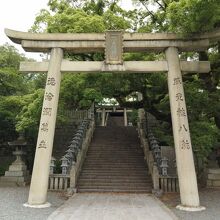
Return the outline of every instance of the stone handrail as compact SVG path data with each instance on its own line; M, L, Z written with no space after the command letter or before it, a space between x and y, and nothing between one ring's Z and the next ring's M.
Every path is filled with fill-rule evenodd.
M69 146L67 146L67 150L65 154L61 159L61 164L62 174L54 174L55 163L56 159L52 157L51 162L50 168L49 185L49 190L65 190L70 187L70 182L72 186L77 179L79 171L80 170L88 147L92 137L95 125L94 118L94 104L87 110L83 111L79 111L79 115L82 116L80 125L79 125ZM71 114L79 116L75 112L67 112ZM72 174L70 179L70 173Z
M88 148L89 145L92 138L95 126L95 124L94 119L85 119L87 120L83 120L70 144L67 148L66 154L62 157L61 161L62 161L61 167L62 169L62 173L60 174L54 174L53 172L55 164L55 160L56 159L52 158L51 163L51 167L49 179L49 189L52 190L66 190L67 188L71 188L71 189L75 188L77 179L87 152Z
M153 184L153 189L155 190L159 190L159 171L157 166L155 162L154 163L154 158L152 152L150 151L148 142L146 138L145 132L142 125L141 127L141 124L139 120L138 125L138 131L141 143L141 145L143 148L144 153L147 164L150 174L152 178Z
M161 192L159 191L166 192L178 192L179 190L178 180L177 176L172 176L168 175L167 168L168 168L167 163L168 159L166 158L161 158L161 148L158 143L151 130L150 125L145 118L145 114L143 108L140 113L139 111L138 130L138 131L141 143L141 145L143 149L149 172L152 178L153 186L153 191L156 193Z
M86 133L85 138L83 141L81 150L78 154L77 156L76 163L73 164L70 170L70 189L72 192L76 190L76 185L79 174L86 156L87 151L91 141L95 127L95 124L93 119L90 123L89 127Z
M70 184L70 177L69 175L57 174L51 174L49 177L49 190L62 191L66 191Z

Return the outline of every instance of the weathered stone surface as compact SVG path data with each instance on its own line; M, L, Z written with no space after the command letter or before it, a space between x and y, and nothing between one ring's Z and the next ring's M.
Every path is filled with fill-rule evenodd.
M9 171L13 172L16 171L14 172L19 171L23 171L27 170L27 168L25 164L17 164L13 163L13 164L9 166Z
M207 180L207 186L209 187L213 186L212 181L213 180Z
M208 174L208 179L211 180L220 180L220 174Z
M57 47L78 52L104 51L105 47L105 35L101 33L93 34L62 34L58 33L54 34L40 34L20 32L7 29L4 30L6 34L14 43L22 44L23 48L27 51L33 51L44 52L48 51L52 48ZM123 39L123 47L125 52L132 51L145 51L146 49L154 51L164 51L168 47L172 46L177 47L182 51L198 51L206 49L209 47L209 37L198 36L192 37L192 40L187 38L180 37L174 34L166 33L146 33L142 34L134 33L132 34L124 34Z
M213 180L212 182L212 186L215 187L220 187L220 180Z
M156 220L177 220L178 218L162 203L158 199L153 196L145 194L98 194L96 193L90 194L76 194L67 201L59 208L49 216L48 220L61 219L80 219L99 220L103 219L108 220L139 220L143 219Z
M168 74L168 83L170 103L171 112L172 120L173 133L175 146L176 160L178 174L179 184L180 191L181 205L187 207L200 207L200 203L199 199L197 182L193 155L190 135L188 121L186 105L183 85L181 71L179 62L178 49L173 47L171 47L166 50L166 56L168 64L169 69Z
M126 61L121 65L106 65L105 62L100 61L71 61L63 60L61 66L61 72L116 72L139 73L165 72L168 71L167 62L165 61ZM207 73L211 70L209 62L203 61L197 62L199 61L180 61L180 67L183 73ZM20 67L20 72L48 72L49 62L21 62Z
M220 168L215 169L211 168L213 169L208 169L208 171L206 171L210 174L219 174L220 176Z
M51 54L51 58L48 72L46 85L43 105L42 110L40 123L37 143L33 170L29 196L28 200L28 204L32 206L33 205L42 205L46 203L47 198L47 194L49 174L50 163L52 152L54 136L55 127L57 110L58 105L59 93L61 77L60 69L61 63L63 56L63 50L59 48L53 48ZM52 94L52 99L48 99L47 94Z
M29 175L29 171L25 170L21 171L7 171L5 172L5 176L19 177L28 176Z

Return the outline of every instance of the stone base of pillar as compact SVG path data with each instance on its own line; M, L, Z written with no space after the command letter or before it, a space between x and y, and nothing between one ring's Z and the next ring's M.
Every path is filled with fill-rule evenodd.
M47 202L48 203L36 205L32 205L28 203L23 204L24 207L33 208L47 208L51 206L51 204Z
M198 211L202 211L206 209L206 208L202 206L194 207L187 206L181 205L177 205L176 208L183 211L194 212Z

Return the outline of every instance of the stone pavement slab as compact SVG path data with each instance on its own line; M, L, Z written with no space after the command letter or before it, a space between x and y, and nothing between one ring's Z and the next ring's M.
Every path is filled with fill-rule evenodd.
M66 199L63 195L63 194L55 192L48 192L48 200L52 205L51 207L43 209L39 209L27 208L22 205L26 202L27 202L29 190L29 187L0 187L0 220L46 220L50 214L63 204Z
M73 196L68 200L60 207L51 214L48 218L48 220L177 220L178 218L160 201L152 195L146 194L122 194L100 193L78 193Z

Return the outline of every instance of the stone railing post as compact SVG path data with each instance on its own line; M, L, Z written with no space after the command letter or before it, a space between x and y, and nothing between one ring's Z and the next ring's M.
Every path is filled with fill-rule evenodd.
M124 126L128 126L128 121L127 114L127 110L128 109L124 108Z
M159 173L158 168L155 162L153 165L152 175L153 183L153 187L155 191L159 191Z
M105 108L103 108L102 111L102 121L101 126L105 126L106 116Z

